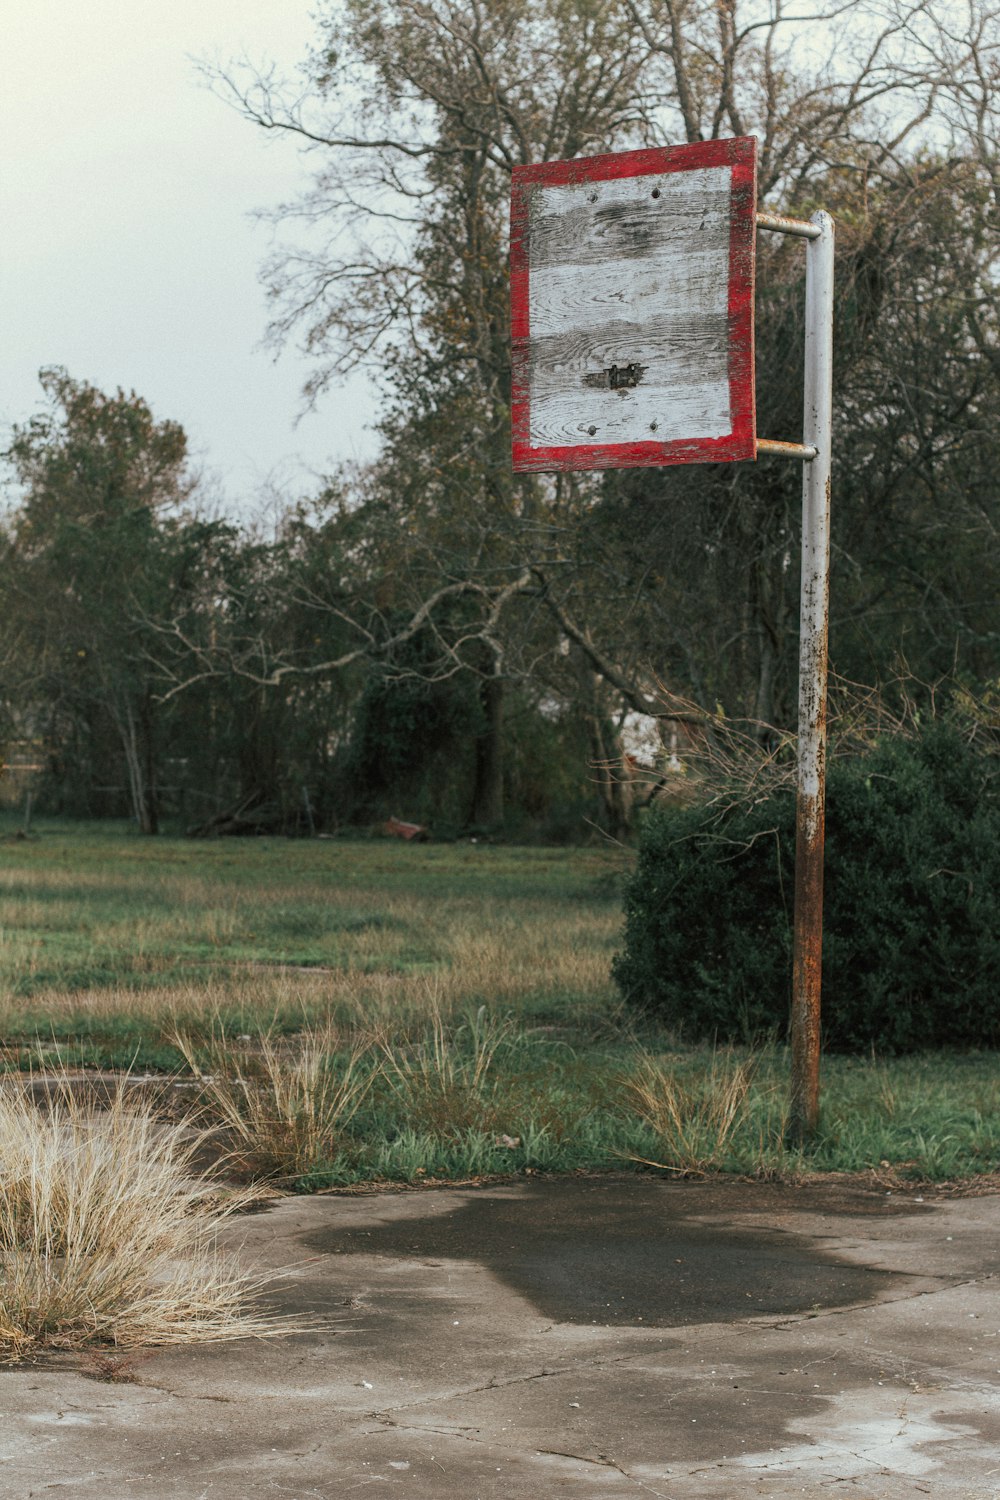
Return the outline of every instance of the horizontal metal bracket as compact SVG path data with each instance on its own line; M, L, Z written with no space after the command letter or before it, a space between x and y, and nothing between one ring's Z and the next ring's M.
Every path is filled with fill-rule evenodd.
M756 215L757 228L811 239L820 238L821 228L814 223L768 212L758 211Z
M818 455L818 450L813 446L797 443L763 439L758 438L756 442L757 454L769 454L797 459L807 462L813 461Z

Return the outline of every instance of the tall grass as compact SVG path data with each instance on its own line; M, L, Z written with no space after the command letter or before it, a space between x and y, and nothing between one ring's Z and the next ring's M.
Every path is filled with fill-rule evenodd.
M484 1130L498 1127L504 1106L504 1085L493 1068L499 1050L514 1039L511 1019L481 1007L456 1024L449 1025L438 1004L433 1005L426 1037L415 1045L401 1047L389 1039L383 1039L387 1079L406 1129L450 1136L471 1129Z
M517 850L459 845L414 849L379 843L268 840L240 842L238 859L229 841L140 840L69 825L46 827L39 842L11 848L7 870L0 871L0 921L7 939L0 960L0 987L22 1000L45 996L46 1006L61 992L117 990L118 1003L127 1003L127 993L191 985L192 990L231 982L240 987L278 965L304 988L346 976L362 981L390 977L397 985L433 973L460 1005L485 1001L515 1004L524 994L561 997L584 990L609 998L608 955L621 919L613 874L622 861L594 851Z
M731 1051L713 1052L700 1069L682 1075L677 1068L648 1055L641 1055L635 1072L624 1079L624 1094L628 1105L655 1137L659 1161L646 1163L679 1172L703 1171L720 1168L733 1155L739 1136L744 1136L750 1113L751 1093L758 1070L758 1060L752 1054L742 1058ZM763 1159L766 1142L760 1140L760 1154ZM739 1142L745 1154L745 1138Z
M346 1043L333 1028L328 1029L304 1032L285 1045L266 1032L252 1048L235 1047L222 1036L214 1035L207 1049L198 1047L188 1034L176 1033L175 1043L201 1087L200 1104L223 1136L229 1164L245 1175L296 1177L338 1156L346 1129L364 1101L378 1069L371 1062L372 1047L361 1037Z
M232 1339L284 1330L261 1311L262 1280L246 1274L217 1247L217 1233L227 1214L212 1184L193 1170L200 1139L188 1124L166 1125L155 1118L151 1108L126 1099L123 1083L103 1110L77 1098L65 1084L47 1105L36 1106L26 1086L8 1086L0 1095L0 1352L14 1360L40 1347L73 1348L92 1343L124 1347Z

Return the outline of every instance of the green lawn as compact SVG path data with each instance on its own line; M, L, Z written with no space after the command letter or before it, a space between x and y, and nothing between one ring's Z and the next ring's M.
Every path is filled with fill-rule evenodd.
M791 1176L810 1171L874 1171L886 1179L949 1179L992 1173L1000 1164L1000 1103L995 1054L899 1059L825 1059L822 1131L807 1154L783 1148L788 1060L782 1048L715 1055L629 1021L609 980L609 962L620 938L620 886L631 856L612 846L575 850L328 840L142 840L124 827L39 823L36 839L0 843L0 1055L8 1069L63 1065L207 1072L242 1110L238 1159L246 1172L267 1170L303 1188L369 1178L414 1179L532 1170L608 1169L655 1163L664 1171L713 1170ZM245 1120L252 1095L258 1105L253 1134ZM226 1101L203 1100L223 1121Z

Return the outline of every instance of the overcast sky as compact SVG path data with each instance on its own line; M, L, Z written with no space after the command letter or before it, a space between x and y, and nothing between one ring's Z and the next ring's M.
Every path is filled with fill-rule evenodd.
M250 220L249 211L294 195L306 170L290 141L265 137L209 93L199 81L192 56L240 54L295 66L313 36L308 0L24 0L4 9L4 86L0 94L0 217L0 422L4 432L39 406L38 369L54 363L109 392L120 386L147 399L156 417L181 421L198 464L216 475L231 505L248 507L270 477L288 490L312 488L308 470L328 471L337 460L371 455L375 441L364 429L376 414L360 378L295 426L304 366L291 351L276 363L259 346L267 318L257 271L269 244L269 229Z

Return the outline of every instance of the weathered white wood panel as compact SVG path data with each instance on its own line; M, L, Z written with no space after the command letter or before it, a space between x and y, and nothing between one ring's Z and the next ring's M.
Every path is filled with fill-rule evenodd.
M724 310L716 317L707 316L696 328L685 317L655 316L643 322L615 321L601 327L552 335L532 342L536 377L543 381L552 376L579 384L591 384L585 377L592 371L595 360L602 371L638 362L644 367L659 360L671 379L682 383L693 367L710 366L709 380L725 375L728 317Z
M649 150L514 169L511 268L514 460L518 469L608 467L750 457L755 451L753 372L753 297L756 142L747 138Z
M660 441L670 442L693 437L714 439L726 435L732 427L728 386L724 381L698 385L643 385L638 389L604 393L587 390L570 394L563 388L554 388L532 398L531 437L537 445L566 446Z
M529 296L532 344L553 334L588 332L614 320L642 325L663 314L681 320L694 331L704 318L717 318L727 312L728 246L722 251L708 249L683 257L645 257L622 262L549 266L532 273Z
M573 446L603 442L670 441L679 436L717 438L731 430L727 325L731 173L721 169L533 189L530 208L531 270L529 289L530 440L533 444ZM629 388L599 387L613 366L640 372Z
M529 218L532 272L547 265L601 263L608 260L695 252L708 243L728 245L731 203L731 173L728 167L674 174L669 173L553 187L536 186L532 191Z

